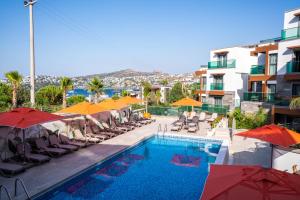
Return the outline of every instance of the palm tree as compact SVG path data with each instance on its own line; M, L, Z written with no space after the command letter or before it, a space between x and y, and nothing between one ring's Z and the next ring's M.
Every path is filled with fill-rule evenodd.
M13 71L6 73L5 76L8 80L12 87L12 103L14 108L17 107L17 91L20 85L21 85L22 79L22 75L17 71Z
M296 109L300 108L300 97L296 97L298 98L293 98L291 102L290 103L289 107L291 108L289 109Z
M73 88L73 82L70 78L66 77L63 77L60 82L60 85L63 92L63 101L62 105L64 109L65 108L67 107L66 95L68 91L69 90Z
M90 92L95 93L95 97L94 101L98 101L97 100L102 93L103 93L103 89L104 85L103 86L103 81L98 78L97 79L96 77L92 79L88 84L88 88Z
M161 94L160 90L157 90L155 93L156 100L156 104L159 105L160 99L162 95Z

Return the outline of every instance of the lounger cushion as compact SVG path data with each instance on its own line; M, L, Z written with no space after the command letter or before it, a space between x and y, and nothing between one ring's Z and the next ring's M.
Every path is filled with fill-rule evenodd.
M0 170L4 172L4 173L15 174L25 171L25 167L21 165L16 164L8 163L1 162L0 165Z
M194 134L197 130L197 128L195 127L190 127L188 130L188 132L193 132Z
M171 131L179 131L180 129L180 127L178 126L173 126L171 129Z

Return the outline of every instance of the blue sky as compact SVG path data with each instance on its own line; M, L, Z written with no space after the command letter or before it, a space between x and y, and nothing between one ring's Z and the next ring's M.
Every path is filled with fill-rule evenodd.
M74 76L106 72L129 68L145 71L159 70L165 72L174 73L191 72L195 70L202 64L206 64L209 58L209 50L236 45L256 43L260 40L279 36L283 25L283 17L284 11L295 8L300 7L300 2L296 0L255 0L247 1L238 0L232 1L224 0L117 0L39 0L34 7L35 25L36 74L42 74ZM25 75L29 75L29 22L28 9L24 8L22 0L0 0L0 60L1 78L3 73L12 70L17 70Z

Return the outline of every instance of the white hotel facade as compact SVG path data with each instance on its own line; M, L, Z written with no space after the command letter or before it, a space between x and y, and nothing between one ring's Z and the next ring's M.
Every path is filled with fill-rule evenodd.
M199 79L199 88L195 92L200 101L210 104L220 106L229 106L230 110L240 106L240 102L244 101L253 102L261 102L273 105L272 112L273 123L278 119L287 123L291 121L300 119L300 110L290 110L285 102L289 101L295 97L300 96L300 8L284 12L284 24L280 37L262 41L257 44L212 50L210 53L210 59L207 68L201 68L194 73Z

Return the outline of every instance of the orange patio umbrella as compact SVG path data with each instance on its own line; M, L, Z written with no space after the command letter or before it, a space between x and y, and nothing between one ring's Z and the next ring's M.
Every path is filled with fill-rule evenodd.
M266 125L259 128L254 129L236 134L236 135L246 137L254 138L271 143L271 144L278 145L284 147L289 147L296 144L300 143L300 134L286 128L272 124L270 125Z
M250 166L228 165L210 165L210 172L206 181L205 187L200 200L273 200L300 200L300 180L299 175L296 175L270 168L269 169L258 166Z
M107 99L103 101L95 105L97 105L103 107L104 107L109 110L118 110L128 107L128 105L124 103L120 102L117 100L109 99Z
M144 102L140 99L138 99L134 97L128 96L124 96L126 97L121 97L121 98L117 100L117 102L129 105L132 104L138 104Z
M173 103L172 106L193 106L191 107L198 106L202 106L202 102L197 101L193 99L186 97Z
M103 106L102 106L87 102L82 102L77 104L61 110L59 111L57 111L57 113L61 113L76 114L85 115L89 115L105 111L110 110Z

